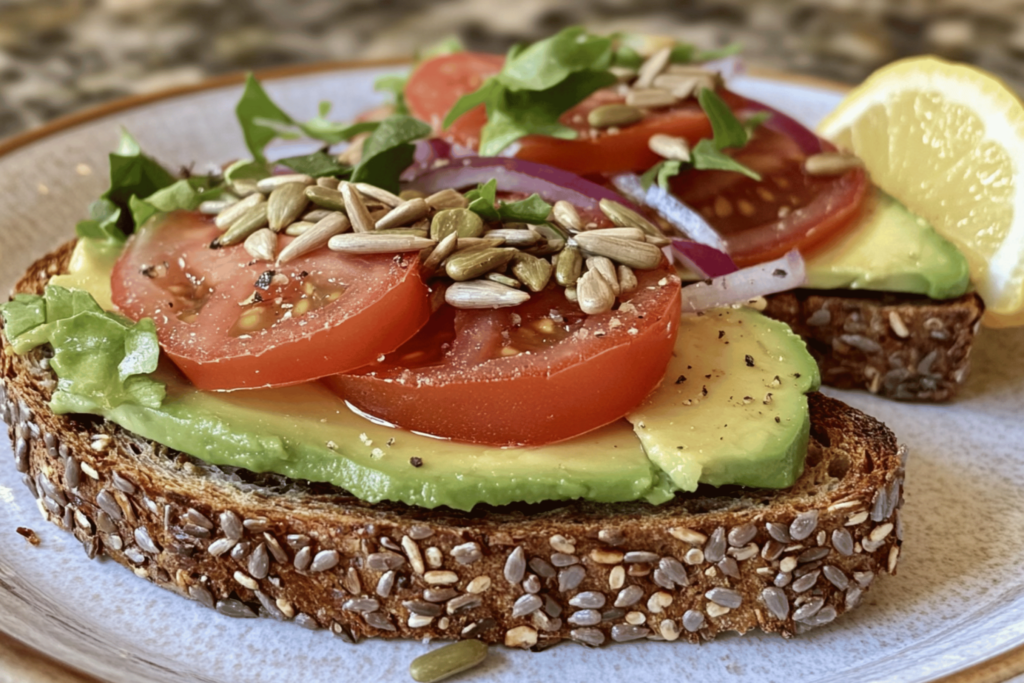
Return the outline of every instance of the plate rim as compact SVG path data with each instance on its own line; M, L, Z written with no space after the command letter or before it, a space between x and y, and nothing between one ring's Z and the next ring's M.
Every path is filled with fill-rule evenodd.
M185 95L244 83L249 71L235 71L223 75L207 78L198 82L119 98L67 114L40 126L0 140L0 157L4 157L24 147L79 125L123 111ZM0 669L9 674L17 674L24 683L102 683L97 678L26 644L15 635L0 628ZM932 683L1002 683L1024 672L1024 644L938 679ZM277 80L328 72L406 66L413 62L411 56L364 60L333 60L256 70L252 73L261 81ZM841 93L848 93L853 86L825 78L752 65L743 74L768 79Z

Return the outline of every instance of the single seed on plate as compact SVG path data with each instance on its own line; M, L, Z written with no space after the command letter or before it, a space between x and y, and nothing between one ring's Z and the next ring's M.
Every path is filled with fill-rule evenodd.
M594 270L589 270L578 279L576 291L580 308L589 315L596 315L610 310L615 302L615 294L610 284L600 273Z
M324 187L330 189L337 189L340 182L338 178L327 176L329 177L320 177L316 179L315 184L321 187Z
M540 234L533 230L511 229L495 229L487 231L483 234L483 238L501 238L505 246L517 248L533 246L541 239Z
M284 233L289 236L299 236L314 226L314 222L307 221L303 220L292 223L285 228Z
M596 271L607 282L615 296L619 296L620 290L615 266L609 258L601 256L595 256L586 259L588 271Z
M273 261L277 243L277 234L272 230L268 228L262 228L248 236L243 244L244 249L255 259L265 261Z
M480 640L471 639L456 642L443 646L417 658L410 664L410 676L419 683L434 683L469 669L481 663L488 655L488 645Z
M555 277L556 281L560 286L569 287L576 285L582 270L583 258L578 247L572 246L568 246L560 252L555 272Z
M638 107L616 103L598 106L589 112L587 119L589 126L596 128L604 128L625 126L639 121L644 118L644 113Z
M671 48L666 46L658 50L645 60L638 70L638 76L633 88L647 88L651 86L655 78L664 72L669 65L671 58Z
M267 200L267 208L269 227L275 232L279 232L285 227L299 218L308 205L309 200L305 193L305 185L294 182L280 185L273 190Z
M305 194L312 203L320 207L333 211L345 211L344 197L340 191L333 189L313 185L305 188Z
M423 261L421 269L425 278L429 278L433 276L442 262L457 250L458 236L456 233L452 233L438 242L436 246L430 251L428 256Z
M499 248L485 248L462 251L458 251L447 259L445 266L445 272L454 281L461 282L475 279L509 262L513 257L519 255L514 250Z
M334 211L328 209L318 208L307 212L303 215L302 220L307 222L316 223L334 212Z
M430 224L430 235L433 239L440 240L450 234L455 233L461 238L473 238L482 236L485 228L481 217L473 211L463 208L452 208L439 211L432 218Z
M214 240L211 246L216 248L230 246L241 243L250 235L257 230L267 225L267 206L265 202L261 202L248 209L222 234Z
M382 188L366 183L356 182L358 183L352 183L360 193L385 205L391 208L399 206L405 199Z
M651 151L666 159L683 161L684 162L690 161L690 146L686 139L681 137L658 133L651 136L648 140L648 146Z
M339 189L342 195L345 205L346 213L352 225L353 231L357 233L363 233L372 231L375 227L370 215L357 190L348 182L339 185Z
M376 254L385 253L395 253L411 251L418 251L435 245L435 241L427 238L412 236L369 233L349 233L345 234L337 234L329 239L328 246L331 250L346 253Z
M463 209L468 207L469 203L465 196L461 193L454 189L444 189L426 197L425 201L430 208L439 211L447 209L459 208Z
M484 279L517 289L522 289L522 283L518 280L497 272L488 272L484 277Z
M405 226L415 222L427 216L429 212L429 208L424 200L418 198L407 201L391 210L376 221L376 229L381 229Z
M620 294L630 292L634 290L638 287L638 281L635 274L632 269L625 265L618 265L617 272L620 290Z
M257 182L257 188L260 192L269 193L285 184L300 184L303 186L310 186L314 184L314 180L310 175L296 173L292 174L274 175L261 179Z
M680 100L670 91L657 88L651 88L637 89L635 88L627 93L625 101L627 105L646 108L660 108L672 106Z
M582 220L575 206L564 200L559 200L554 205L552 209L553 218L555 222L564 228L573 232L577 232L583 229Z
M331 238L347 231L350 227L350 222L343 212L332 212L282 249L277 258L277 264L285 263L304 254L326 246Z
M451 585L458 582L458 576L455 572L440 570L432 570L426 572L423 577L424 581L430 585Z
M840 152L823 152L806 157L804 164L804 170L811 176L831 176L840 175L850 170L863 167L863 161L854 155Z
M604 214L618 226L625 227L638 227L644 231L647 235L661 235L660 229L640 214L616 201L608 199L601 199L599 203L599 207Z
M605 237L599 230L577 234L576 239L580 247L585 251L595 255L608 257L612 260L635 269L646 270L652 270L659 265L663 256L661 249L652 244L613 237Z
M512 262L512 274L532 292L540 292L546 287L550 279L553 269L549 261L523 252L513 253Z
M494 282L482 280L464 282L456 282L445 290L445 301L451 306L461 309L484 309L517 306L529 300L530 294Z

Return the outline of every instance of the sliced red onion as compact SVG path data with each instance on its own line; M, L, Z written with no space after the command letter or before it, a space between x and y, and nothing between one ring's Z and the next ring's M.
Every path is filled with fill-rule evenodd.
M413 189L429 194L448 188L462 189L475 186L496 178L499 191L529 194L536 193L549 202L564 200L574 205L578 210L590 213L600 213L599 200L610 199L639 212L639 208L616 192L582 178L573 173L542 164L517 159L498 157L464 157L424 173L405 185L405 189Z
M654 183L645 191L639 176L635 174L619 174L612 178L613 185L622 193L636 202L647 206L654 210L683 234L696 242L706 245L720 251L725 252L725 243L715 230L696 212L670 193Z
M696 242L678 239L673 239L672 244L672 249L675 253L674 260L680 262L690 270L696 273L703 278L713 278L735 272L739 269L730 256L723 252L708 246Z
M748 100L742 109L742 113L768 112L770 116L762 125L767 128L791 138L800 147L804 154L809 155L820 153L824 149L823 144L828 145L812 131L788 115L770 106L754 100Z
M789 290L801 286L806 280L804 262L798 251L793 250L781 258L746 268L706 281L700 281L682 288L682 312L696 312L723 306L744 303L758 297Z

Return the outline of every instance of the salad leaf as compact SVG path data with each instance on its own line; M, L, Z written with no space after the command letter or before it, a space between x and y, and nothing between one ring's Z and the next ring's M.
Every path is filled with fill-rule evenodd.
M465 47L459 37L455 35L451 35L443 38L430 45L423 48L416 53L417 62L424 61L436 57L465 51Z
M616 49L613 55L612 65L618 67L637 69L643 64L644 59L636 50L628 45L623 44Z
M224 178L226 182L230 184L239 179L251 179L258 180L269 176L271 172L270 165L265 162L261 162L250 159L241 159L230 164L224 172Z
M698 102L711 123L715 147L720 150L727 148L741 148L748 142L749 134L745 127L733 113L728 105L712 90L705 87L698 92Z
M335 156L322 151L318 151L311 154L280 159L276 163L283 165L299 173L303 173L313 177L334 176L346 175L351 172L352 166L340 163Z
M486 183L482 184L475 189L467 192L465 196L469 202L468 209L480 215L483 220L488 221L496 221L500 219L499 215L496 208L496 187L497 183L496 179L491 179Z
M757 181L761 181L762 177L756 172L725 154L710 139L702 139L691 151L694 168L700 170L720 170L740 173Z
M256 161L265 162L264 150L267 144L274 139L281 136L282 127L295 127L295 121L271 100L253 74L248 73L243 94L236 106L236 113L247 146Z
M656 164L641 175L641 184L644 190L647 190L650 186L656 182L663 189L669 191L669 180L680 173L682 169L683 162L676 160L665 160Z
M58 378L57 389L52 396L51 407L55 413L83 412L93 408L109 409L128 402L151 408L160 407L165 395L164 385L147 376L158 368L159 350L155 326L149 318L136 323L119 315L103 311L87 292L48 285L43 296L22 294L0 307L9 339L16 353L23 353L44 343L50 343L55 351L50 363Z
M225 186L214 186L214 179L199 176L180 180L158 191L143 199L133 195L129 201L129 206L135 226L140 228L149 218L158 213L185 210L196 210L202 202L220 197L225 190Z
M299 124L300 129L309 137L323 141L330 145L349 140L356 135L365 132L372 132L379 123L375 121L366 121L344 124L330 121L325 119L331 108L330 102L322 101L318 107L318 115L309 121Z
M610 38L588 35L583 27L569 27L551 37L529 45L507 60L497 78L507 88L514 91L523 90L540 91L549 89L561 83L574 73L587 70L605 70L611 65L612 51L612 42Z
M538 224L546 222L552 206L535 193L524 199L513 202L498 201L496 197L497 191L497 179L492 179L465 194L466 198L469 202L468 208L478 214L484 221L511 221Z
M429 136L433 130L429 125L410 116L392 116L382 121L363 145L361 162L354 169L351 178L353 182L366 182L394 192L399 191L399 174L412 163L415 150L413 141Z
M400 75L387 75L378 78L374 83L374 90L393 94L392 104L395 114L403 114L408 115L410 112L404 98L404 92L408 78Z
M101 198L91 202L89 209L89 218L78 222L76 226L76 235L81 238L89 238L113 242L123 242L127 237L118 225L122 209L109 200Z

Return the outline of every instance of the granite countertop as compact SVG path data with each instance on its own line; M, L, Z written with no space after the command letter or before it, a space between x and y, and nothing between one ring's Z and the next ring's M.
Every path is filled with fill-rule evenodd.
M567 25L581 23L598 32L621 30L666 34L709 48L739 41L748 63L855 83L881 64L906 55L930 52L977 64L999 75L1024 93L1024 4L1015 0L899 0L648 0L586 0L557 3L546 0L517 0L512 11L501 0L394 0L385 3L368 0L249 0L0 0L0 139L82 108L129 94L150 92L228 72L326 60L405 56L448 35L458 35L471 50L503 51L514 42L535 39Z

